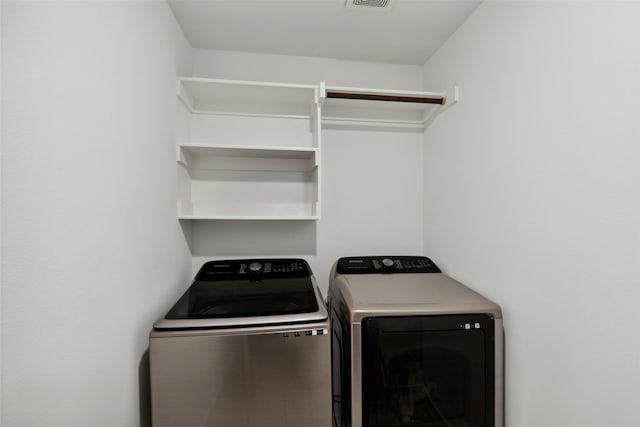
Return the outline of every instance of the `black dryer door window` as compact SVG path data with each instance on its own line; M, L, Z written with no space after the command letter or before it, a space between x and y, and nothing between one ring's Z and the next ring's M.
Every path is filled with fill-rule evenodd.
M447 316L385 317L370 318L363 321L363 397L363 427L488 427L494 424L494 377L493 320L485 315L452 315Z

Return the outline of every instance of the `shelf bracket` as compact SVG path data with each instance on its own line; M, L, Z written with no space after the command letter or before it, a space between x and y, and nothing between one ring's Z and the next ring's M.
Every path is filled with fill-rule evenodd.
M327 97L327 93L326 86L325 82L320 82L318 88L317 97L316 102L321 108L324 103L324 101Z
M447 89L443 97L445 101L440 107L430 111L425 115L424 120L424 127L425 129L434 121L435 117L457 103L459 100L459 86L455 85Z

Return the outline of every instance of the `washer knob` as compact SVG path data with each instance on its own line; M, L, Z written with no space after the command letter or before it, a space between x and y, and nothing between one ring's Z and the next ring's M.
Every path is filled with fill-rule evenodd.
M256 273L262 270L262 264L259 262L251 262L248 267L251 272Z
M382 260L382 264L386 267L393 267L395 264L393 260L389 258L385 258Z

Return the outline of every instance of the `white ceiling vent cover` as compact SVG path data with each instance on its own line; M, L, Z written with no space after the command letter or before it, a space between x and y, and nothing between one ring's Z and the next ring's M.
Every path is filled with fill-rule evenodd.
M370 10L385 11L390 9L391 0L346 0L346 9Z

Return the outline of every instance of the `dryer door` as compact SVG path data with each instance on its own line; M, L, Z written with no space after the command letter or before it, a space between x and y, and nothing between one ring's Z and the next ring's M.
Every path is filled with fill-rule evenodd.
M493 427L494 417L494 375L493 320L485 315L450 315L445 316L387 317L368 318L363 321L363 367L362 377L363 427L393 427L398 426L433 427L437 426L458 427Z

